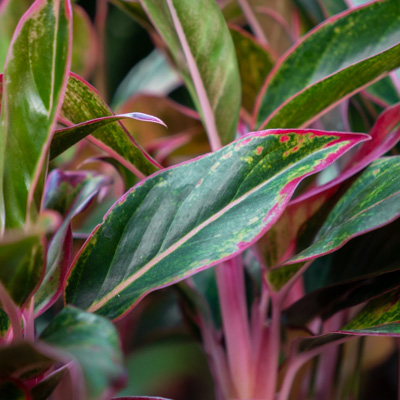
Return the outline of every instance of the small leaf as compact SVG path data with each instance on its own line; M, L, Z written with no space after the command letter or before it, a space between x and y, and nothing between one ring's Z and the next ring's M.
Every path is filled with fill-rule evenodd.
M287 262L291 264L312 259L331 252L342 246L353 237L357 236L387 224L397 218L400 214L400 181L396 178L400 173L400 156L383 158L372 163L354 183L336 205L318 233L312 245L298 254Z
M64 93L70 61L70 51L71 13L69 0L46 1L37 0L18 23L8 54L5 69L0 130L0 233L6 227L23 227L35 211L32 203L35 189L41 176L54 125L61 105L60 101Z
M120 199L107 214L103 223L96 228L75 261L65 293L66 301L114 319L124 314L148 292L174 283L243 251L252 244L273 224L283 211L294 190L301 179L324 168L357 143L368 138L363 134L326 133L319 131L280 130L252 133L217 152L160 172L135 186Z
M122 363L122 354L119 345L118 333L112 323L101 317L70 307L65 307L61 313L56 316L39 337L45 343L66 354L79 364L85 377L87 393L85 399L92 400L104 397L105 393L110 396L122 387L124 380L124 371Z
M133 172L143 177L157 171L160 166L148 155L144 151L134 140L119 122L115 122L94 132L92 141L130 169ZM95 89L91 85L75 74L71 73L68 82L61 111L61 117L74 125L83 123L87 121L107 117L113 117L113 113Z
M43 279L39 288L35 295L35 314L41 314L52 305L62 291L62 286L66 278L66 273L71 261L72 241L70 226L73 217L83 211L90 201L98 192L101 188L110 183L106 177L87 171L65 172L58 170L53 170L47 180L44 197L44 209L57 211L62 215L63 220L61 225L51 240L48 248L46 266Z
M81 140L110 124L123 119L133 119L141 121L151 122L166 126L160 119L143 113L133 112L135 113L129 113L112 116L109 116L98 118L80 123L71 127L55 131L50 150L50 159L53 159Z
M400 3L396 0L374 1L365 6L342 13L325 21L302 39L280 60L267 79L259 96L255 114L255 126L260 129L271 128L292 128L305 126L334 104L353 94L383 75L400 65Z
M142 0L143 7L168 46L190 92L203 121L210 139L211 147L215 149L232 141L235 136L241 98L240 89L240 77L233 42L222 14L214 0L193 1L189 0Z

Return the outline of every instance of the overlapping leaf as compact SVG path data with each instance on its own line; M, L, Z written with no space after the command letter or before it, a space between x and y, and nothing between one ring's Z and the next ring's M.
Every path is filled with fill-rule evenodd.
M119 115L103 117L88 121L83 122L68 128L57 130L54 134L50 149L50 159L55 158L70 147L77 143L81 140L110 124L125 119L133 119L142 121L158 123L165 126L165 124L158 118L142 113L128 113Z
M304 126L335 103L357 91L400 65L400 3L396 0L385 0L374 2L354 10L348 11L331 18L311 32L284 56L271 73L259 95L257 108L255 114L255 126L262 128L270 128L279 127L283 128Z
M119 200L107 214L104 222L97 227L76 260L65 293L66 301L113 318L121 316L147 293L157 288L173 283L244 250L269 227L276 221L300 180L328 165L355 144L368 138L361 134L326 133L318 131L266 131L248 135L217 152L160 172L136 186Z
M289 260L288 263L295 263L312 259L331 252L340 247L353 237L380 227L392 221L400 215L400 182L397 178L400 173L400 157L383 158L372 163L354 183L333 209L316 236L312 245Z
M48 210L53 210L58 212L63 218L62 223L49 244L47 254L46 267L43 279L39 288L35 295L35 309L36 313L42 313L56 300L62 290L62 285L66 277L66 272L71 262L72 240L70 228L71 221L73 217L82 211L103 186L109 184L109 180L105 177L89 171L65 172L58 170L53 170L49 176L46 185L44 196L44 208Z
M159 165L146 154L119 122L115 122L104 127L92 132L94 143L101 147L135 173L144 176L148 175L158 170ZM61 117L74 125L101 118L113 116L112 112L104 101L93 87L75 74L71 73L68 82L61 111Z
M101 398L106 394L110 396L122 387L124 382L124 371L122 363L122 353L119 346L119 338L116 330L112 323L101 317L67 306L47 327L40 336L40 340L65 354L73 360L78 363L83 372L86 384L86 394L84 398L89 400Z
M212 148L218 148L221 144L226 144L232 141L235 135L241 98L239 72L232 39L222 14L214 0L204 0L200 2L195 2L188 0L142 0L141 2L150 18L168 46L191 94L212 142Z
M71 13L69 0L51 1L37 0L21 20L17 27L8 53L4 75L4 83L0 124L0 191L0 230L6 227L20 227L25 224L26 216L31 213L34 191L40 177L51 137L52 131L61 103L70 63L71 35Z

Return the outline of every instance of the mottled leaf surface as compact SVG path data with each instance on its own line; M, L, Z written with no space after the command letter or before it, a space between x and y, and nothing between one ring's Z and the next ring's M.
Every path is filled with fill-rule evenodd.
M44 196L44 209L57 211L62 216L63 220L50 242L47 252L46 268L43 279L40 286L35 295L35 313L43 313L57 298L62 290L62 286L66 277L66 273L71 261L72 241L70 226L72 218L83 210L102 187L110 183L107 177L88 171L77 171L65 172L56 169L52 171L47 180Z
M132 137L123 127L119 122L115 122L92 133L95 143L106 150L108 153L116 158L134 172L138 172L144 175L148 175L158 170L159 165L147 155L141 147L136 143ZM91 120L100 118L113 116L112 112L96 90L96 89L75 74L71 73L69 78L61 111L61 117L73 124L79 124Z
M69 2L65 0L48 2L43 0L37 0L21 20L15 32L8 54L5 68L1 118L0 119L0 183L2 194L0 191L0 230L4 227L23 227L30 212L35 188L38 182L50 142L52 131L65 87L70 61L71 12Z
M348 323L339 331L346 333L362 335L387 335L400 336L400 289L396 289L370 302Z
M32 3L32 0L3 0L0 5L0 72L2 74L8 50L10 44L12 39L13 33L20 19L23 15L28 9Z
M312 259L336 250L353 237L380 227L394 220L400 213L400 182L398 178L400 171L400 156L379 159L371 164L355 182L340 200L329 215L315 239L313 244L288 261L288 263L295 263Z
M335 103L348 96L400 65L400 3L396 0L375 1L360 8L345 12L329 19L307 35L292 48L278 63L266 81L259 96L255 116L255 126L261 128L283 128L303 126L313 120L319 114Z
M206 127L213 122L222 144L226 144L232 141L235 136L241 98L240 79L238 66L233 42L223 16L214 0L206 0L194 2L190 0L174 0L169 4L168 0L142 0L143 7L168 46L191 94L198 110ZM194 60L193 65L184 53L182 45L182 36L187 43L189 51ZM181 36L171 15L175 11L182 30Z
M361 134L326 133L319 131L281 131L258 132L250 134L214 153L160 172L134 187L121 198L107 214L103 223L96 228L75 261L65 293L65 301L115 319L124 314L147 293L157 288L171 284L230 257L246 249L275 222L284 209L299 181L303 178L327 166L355 144L368 138Z
M61 154L70 147L77 143L91 134L93 134L110 124L125 119L133 119L142 121L158 123L165 126L165 124L159 119L155 117L141 113L128 113L124 114L99 118L81 123L67 128L55 131L50 150L50 160Z
M61 313L56 316L39 337L45 343L66 354L79 364L84 374L87 392L85 399L92 400L100 398L106 394L110 396L122 387L124 379L124 371L122 363L122 353L119 346L119 338L116 330L112 323L99 316L84 312L72 307L65 307Z

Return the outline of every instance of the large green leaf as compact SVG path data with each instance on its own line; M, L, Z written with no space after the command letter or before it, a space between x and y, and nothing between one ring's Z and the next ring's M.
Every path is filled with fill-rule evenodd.
M303 126L313 120L321 113L339 101L360 90L365 86L400 65L400 4L398 0L385 0L374 2L354 10L348 11L331 18L307 35L286 54L276 66L265 83L258 99L258 106L255 113L256 127L269 128L279 127L283 128Z
M233 42L222 14L214 0L193 1L189 0L142 0L141 2L150 18L168 46L191 94L209 135L213 149L230 142L234 139L238 120L241 95L239 71Z
M84 398L88 400L104 398L107 392L108 398L123 386L124 378L124 371L122 363L122 354L119 344L119 338L116 330L112 323L99 316L84 312L72 307L65 307L61 313L56 316L39 337L45 343L50 345L58 351L61 351L78 363L83 372L86 383L86 394Z
M371 164L353 184L333 209L316 236L312 245L289 260L288 263L295 263L312 259L331 252L340 247L352 238L387 224L397 218L400 213L400 182L398 178L400 171L400 156L381 158Z
M117 318L126 312L147 293L157 288L173 283L241 252L248 247L274 223L284 209L299 181L303 178L327 166L347 150L367 137L361 134L328 133L308 130L300 131L280 130L254 133L246 136L217 152L160 172L137 185L124 195L107 214L104 222L96 228L75 261L65 294L66 301L112 318Z
M93 137L91 140L110 154L123 164L133 172L144 177L158 170L159 166L135 141L119 122L114 122L92 132ZM61 117L74 125L101 118L113 116L112 112L96 90L91 85L75 74L71 73L68 82L61 111Z
M71 13L69 0L50 1L37 0L21 20L16 29L8 54L5 67L1 117L0 122L0 194L0 230L6 227L22 227L31 212L34 191L41 175L50 141L53 127L59 110L70 64L71 34Z

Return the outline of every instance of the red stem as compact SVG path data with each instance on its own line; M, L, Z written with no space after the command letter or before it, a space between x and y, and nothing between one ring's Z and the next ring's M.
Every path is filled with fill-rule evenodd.
M233 384L240 399L245 399L252 398L253 386L253 363L251 347L250 333L245 294L244 277L241 262L240 256L219 265L215 268L216 274L225 340L229 368Z
M21 316L21 312L18 306L14 302L6 289L0 281L0 302L4 311L6 312L9 318L10 322L11 328L13 332L12 340L14 341L21 340L22 338Z

